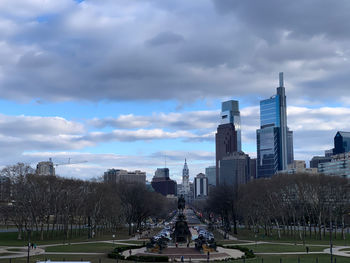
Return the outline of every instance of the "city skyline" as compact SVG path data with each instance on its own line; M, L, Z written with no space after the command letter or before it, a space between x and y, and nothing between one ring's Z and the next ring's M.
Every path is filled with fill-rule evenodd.
M256 158L256 131L259 127L259 101L270 96L278 85L275 75L282 70L285 74L286 82L288 125L294 132L294 159L307 161L333 147L333 138L337 131L350 131L349 76L348 72L350 57L348 46L350 40L346 13L350 6L346 1L303 2L299 1L282 5L271 0L256 4L218 0L196 2L182 1L101 1L91 0L81 1L65 0L59 1L5 0L0 2L0 110L0 157L0 167L20 162L29 163L33 166L52 157L55 163L86 160L87 163L58 167L56 173L65 177L86 178L101 176L109 168L146 171L149 181L157 167L163 167L165 154L172 179L180 181L184 158L188 160L191 180L209 166L215 164L215 130L220 121L220 104L227 100L238 100L240 104L242 143L242 151Z

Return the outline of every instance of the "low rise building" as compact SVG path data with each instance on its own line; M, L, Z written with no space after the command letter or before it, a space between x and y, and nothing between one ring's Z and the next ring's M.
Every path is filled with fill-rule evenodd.
M340 154L334 155L332 156L332 160L330 162L320 163L318 166L318 172L327 175L341 176L346 178L350 178L350 153L342 153Z
M107 183L122 183L120 182L129 183L137 183L146 184L146 173L139 170L134 171L130 171L119 169L110 169L104 173L104 182Z
M314 156L310 161L310 168L318 168L318 166L320 163L324 163L329 162L332 160L331 156Z
M55 176L55 168L51 158L50 157L49 161L43 161L38 163L36 169L36 173L37 175L50 176Z

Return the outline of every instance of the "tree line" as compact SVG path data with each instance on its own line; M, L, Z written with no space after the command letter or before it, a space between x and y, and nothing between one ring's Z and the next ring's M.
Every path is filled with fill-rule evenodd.
M345 231L350 210L350 195L349 180L342 177L333 176L302 174L281 174L268 179L260 179L252 181L247 184L236 187L225 185L218 186L210 192L208 201L200 207L206 214L209 219L215 217L221 219L224 226L229 226L233 225L234 233L237 234L237 224L238 222L257 234L261 229L265 235L272 235L273 229L279 238L288 235L297 239L305 240L305 237L320 239L325 238L327 231L334 230L333 234L335 238L340 234L341 238L345 238Z
M2 203L0 209L0 219L4 225L13 224L18 228L18 239L27 238L29 232L35 232L41 240L48 238L54 238L58 233L63 234L64 239L68 240L74 235L86 234L90 237L107 232L115 233L118 228L128 226L130 235L135 228L139 229L148 218L165 217L170 206L164 196L148 190L144 184L111 184L102 182L63 178L58 176L37 176L31 167L22 163L5 167L0 173L1 177Z

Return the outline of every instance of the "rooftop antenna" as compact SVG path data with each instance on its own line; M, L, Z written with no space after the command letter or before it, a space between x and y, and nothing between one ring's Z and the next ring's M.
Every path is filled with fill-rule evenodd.
M164 157L165 157L165 169L166 167L166 153Z

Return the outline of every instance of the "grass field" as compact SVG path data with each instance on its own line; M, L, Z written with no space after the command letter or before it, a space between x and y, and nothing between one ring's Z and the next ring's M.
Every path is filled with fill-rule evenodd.
M282 236L279 240L278 235L276 230L274 230L272 235L270 236L265 236L262 230L255 238L255 235L253 231L244 229L238 229L238 235L233 235L236 237L241 240L264 241L268 241L285 242L301 244L303 243L303 240L301 240L299 235L296 235L295 238L292 236ZM307 244L311 244L328 245L330 241L330 236L327 232L324 238L322 234L322 240L315 239L314 235L313 234L311 238L307 235L305 238L305 243ZM350 246L350 234L346 234L346 240L342 239L340 233L337 234L337 240L333 234L333 243L334 245L343 246Z
M305 247L301 245L290 245L270 244L260 244L254 245L256 244L252 244L250 245L243 245L241 246L246 247L252 250L257 253L265 253L269 252L273 253L286 252L306 252L306 247ZM322 247L314 246L309 246L309 252L320 252L327 248L327 246Z
M63 261L63 260L68 261L70 260L75 261L90 261L93 263L116 263L116 259L110 259L105 256L101 255L86 256L84 255L47 255L45 256L38 256L30 258L30 263L34 263L37 261L42 261L46 259L50 259L52 261L58 260ZM253 259L245 260L246 263L262 263L262 259L264 263L298 263L298 256L289 255L284 257L276 256L268 256L258 257ZM299 256L300 263L316 263L316 258L318 258L318 263L330 263L330 255L321 255L317 256L311 255L306 255L304 256ZM350 262L349 258L340 257L336 257L336 263L348 263ZM27 258L20 258L18 259L12 259L11 263L26 263ZM233 263L243 263L243 260L235 260L233 261L226 261ZM0 263L9 263L9 260L0 259ZM119 260L118 263L130 263L130 261L123 261ZM279 260L282 259L282 261Z
M73 237L68 240L63 240L65 239L61 236L63 235L58 235L57 237L46 239L42 241L39 239L39 235L33 233L31 241L37 244L38 245L55 244L59 243L78 242L90 241L95 240L95 241L104 240L112 240L112 233L108 234L101 235L93 238L94 239L88 239L87 237L87 233L86 235L78 236ZM24 240L18 240L17 237L18 234L15 232L6 232L4 233L0 233L0 246L26 246L28 241ZM117 235L115 239L127 239L131 237L128 235L128 231L126 228L120 230L116 233L113 234Z
M317 263L315 262L322 263L330 263L330 255L299 255L301 256L296 255L292 255L274 256L270 255L268 256L259 256L255 259L248 262L255 263L262 263L260 262L269 263L300 263ZM339 263L349 263L350 259L345 257L336 257L336 262ZM238 261L233 261L236 263L241 263ZM333 262L335 262L334 259L333 257ZM299 262L298 260L299 257Z
M48 247L44 250L47 252L80 252L85 253L83 252L98 253L107 253L111 252L114 248L119 247L125 247L122 245L118 245L107 243L87 243L89 244L84 244L64 245L58 246Z
M42 255L40 256L36 256L30 257L30 263L35 263L38 261L50 260L53 261L89 261L92 263L116 263L116 259L111 259L104 255L93 255L89 256L83 255ZM11 263L27 263L27 258L25 257L23 258L15 258L11 260ZM0 263L9 263L9 259L0 259ZM117 262L122 263L130 263L130 261L122 261L120 260Z

